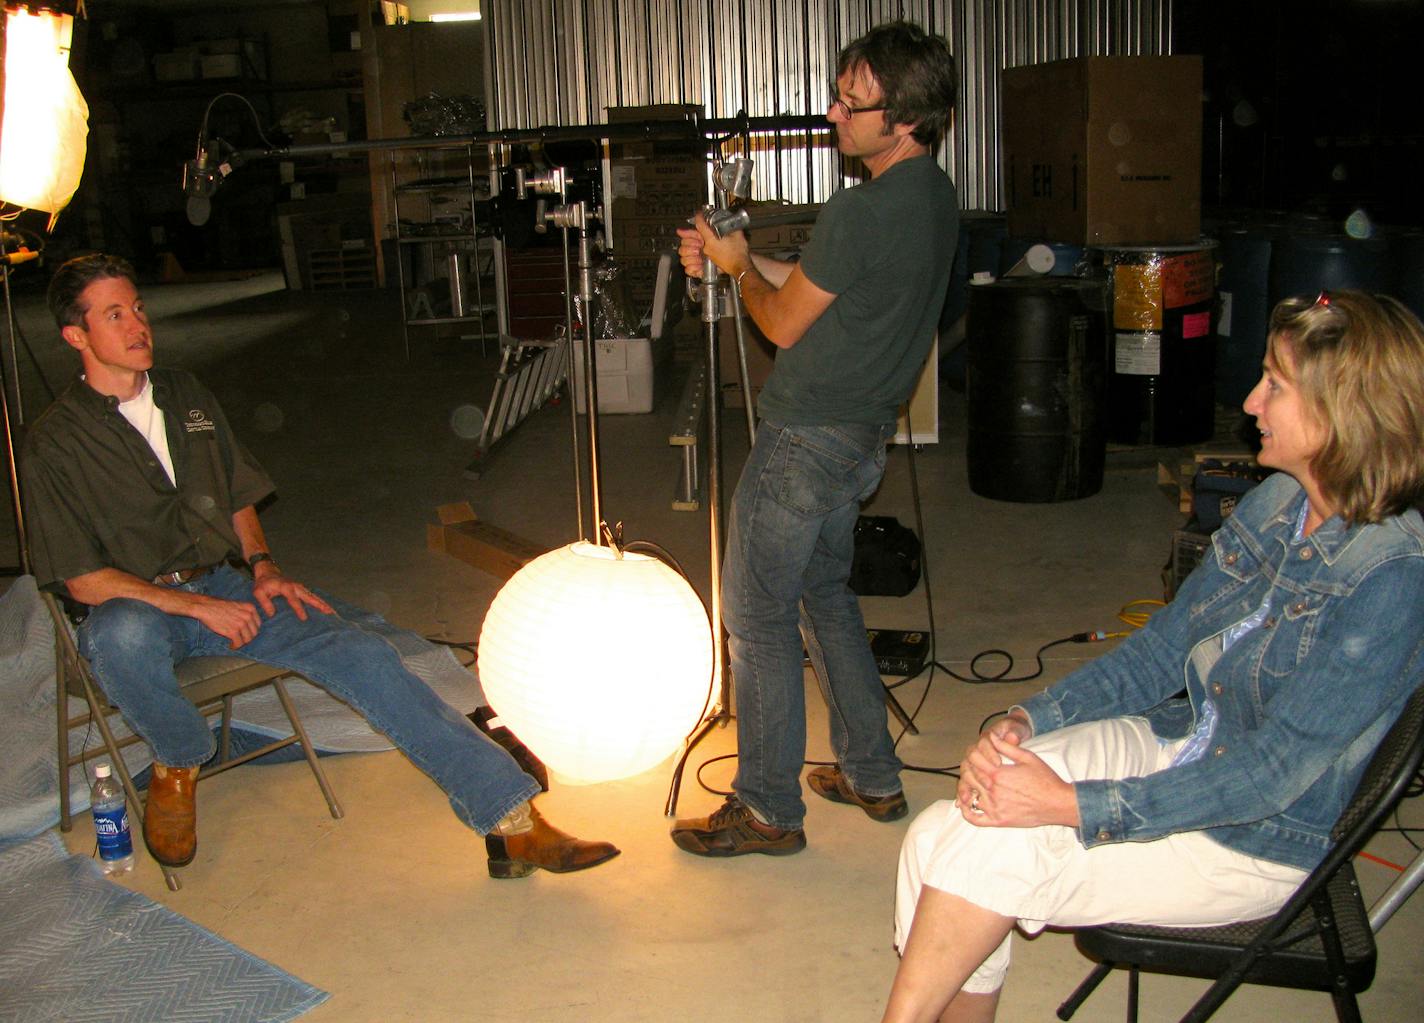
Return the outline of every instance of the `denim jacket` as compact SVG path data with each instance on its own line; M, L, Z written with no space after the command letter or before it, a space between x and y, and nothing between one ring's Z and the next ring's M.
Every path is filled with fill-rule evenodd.
M1377 524L1348 527L1334 516L1301 541L1292 540L1304 493L1291 477L1279 473L1253 489L1213 537L1212 550L1168 605L1117 648L1024 702L1036 734L1078 723L1130 715L1147 716L1157 737L1170 742L1190 734L1208 694L1220 712L1208 752L1201 759L1144 777L1075 782L1083 845L1153 839L1181 831L1204 830L1223 845L1249 855L1309 870L1322 859L1330 844L1330 831L1355 790L1366 763L1424 674L1424 522L1416 509ZM1269 594L1271 611L1265 622L1222 652L1222 632L1254 612Z

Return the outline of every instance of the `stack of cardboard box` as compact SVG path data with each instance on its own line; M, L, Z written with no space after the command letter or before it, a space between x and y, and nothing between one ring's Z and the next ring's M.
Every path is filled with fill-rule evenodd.
M1009 233L1016 237L1089 245L1154 245L1196 242L1200 229L1202 59L1198 56L1100 56L1069 59L1007 69L1003 73L1004 141Z
M614 255L624 271L633 304L641 312L652 302L659 252L677 249L676 229L689 223L693 213L707 202L708 163L700 141L648 141L616 143L611 147L609 190L606 198ZM610 124L657 121L690 120L701 108L683 105L665 104L608 108Z

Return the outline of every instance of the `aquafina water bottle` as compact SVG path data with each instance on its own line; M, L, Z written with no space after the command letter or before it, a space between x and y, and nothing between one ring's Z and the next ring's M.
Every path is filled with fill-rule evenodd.
M131 871L134 861L131 835L124 790L111 773L111 766L106 762L95 766L95 779L91 792L91 807L102 869L108 875Z

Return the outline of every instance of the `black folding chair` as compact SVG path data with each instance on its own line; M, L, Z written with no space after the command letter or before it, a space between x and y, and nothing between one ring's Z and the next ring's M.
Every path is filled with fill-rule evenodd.
M1078 949L1098 964L1057 1011L1058 1018L1067 1021L1114 967L1129 970L1127 1020L1137 1020L1140 970L1216 980L1181 1020L1190 1023L1209 1019L1242 983L1330 992L1339 1021L1360 1021L1356 993L1367 989L1374 978L1377 950L1367 913L1352 866L1353 859L1401 799L1424 759L1424 685L1417 689L1371 759L1354 796L1332 831L1333 848L1273 917L1216 927L1196 928L1112 924L1078 930L1074 936Z

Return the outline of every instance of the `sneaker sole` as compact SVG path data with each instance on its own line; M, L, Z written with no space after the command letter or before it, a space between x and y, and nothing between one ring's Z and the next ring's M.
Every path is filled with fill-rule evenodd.
M711 858L725 858L742 855L757 854L776 856L786 856L798 853L806 848L806 838L801 832L796 841L758 844L748 844L729 849L703 846L692 838L686 845L679 834L674 834L671 839L678 848L691 854Z

